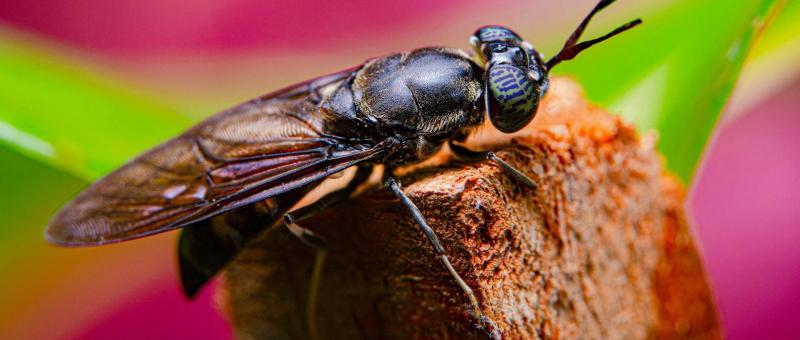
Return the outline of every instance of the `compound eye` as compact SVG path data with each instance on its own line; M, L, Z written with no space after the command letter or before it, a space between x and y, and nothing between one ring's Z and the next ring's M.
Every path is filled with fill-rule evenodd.
M513 59L514 65L523 66L525 67L523 68L528 68L529 66L529 59L530 59L529 55L525 49L518 47L517 46L514 50L514 57Z
M519 36L514 32L508 28L501 26L485 26L478 29L474 34L482 43L496 42L503 41L517 41L521 40Z
M539 87L529 76L526 71L511 65L494 65L489 68L486 77L486 108L492 124L500 131L506 133L511 133L521 130L534 118L540 99Z

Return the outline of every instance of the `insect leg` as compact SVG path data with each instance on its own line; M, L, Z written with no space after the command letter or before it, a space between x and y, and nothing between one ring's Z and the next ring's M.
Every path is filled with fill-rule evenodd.
M308 335L310 339L320 339L316 319L316 302L318 298L319 284L321 277L327 252L327 245L324 239L311 231L296 224L294 220L303 219L295 217L294 212L289 212L284 217L284 224L291 233L296 236L307 245L315 249L316 253L310 282L306 307L306 318Z
M327 244L323 238L310 230L298 225L297 222L313 216L329 207L345 200L362 184L368 179L372 171L372 166L360 166L355 175L345 187L327 194L318 200L308 205L285 214L284 217L284 225L292 234L299 238L302 242L316 250L316 254L309 289L306 311L308 334L311 339L320 339L316 319L316 309L322 272L327 252Z
M438 237L429 225L420 211L402 190L401 185L397 178L390 174L387 178L385 183L401 201L409 211L416 222L420 227L431 243L443 263L450 274L455 280L469 300L472 307L474 315L479 319L484 329L488 331L493 339L500 339L500 335L494 322L483 314L479 304L472 290L456 271L450 262L445 250L439 241Z
M192 298L247 245L273 225L281 225L277 223L282 215L298 202L306 193L307 189L301 189L254 205L242 208L224 215L194 223L182 229L177 247L181 282L185 295Z
M491 151L475 151L454 143L449 143L450 149L457 158L468 161L491 160L497 163L505 172L532 189L537 189L537 184L532 179L516 168L499 157Z

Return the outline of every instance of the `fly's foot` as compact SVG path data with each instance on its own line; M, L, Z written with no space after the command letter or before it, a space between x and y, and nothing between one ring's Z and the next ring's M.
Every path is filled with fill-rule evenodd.
M480 316L480 323L481 321L480 328L488 335L489 339L496 340L501 340L502 336L498 327L496 323L492 319L485 315Z

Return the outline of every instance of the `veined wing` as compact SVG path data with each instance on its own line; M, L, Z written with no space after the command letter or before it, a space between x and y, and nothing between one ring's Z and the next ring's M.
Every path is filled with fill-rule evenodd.
M356 164L383 156L386 149L380 144L348 143L325 133L325 112L309 99L313 91L312 81L243 104L214 116L178 137L142 155L94 184L66 206L49 224L46 235L50 242L65 245L94 245L123 241L177 228L320 181L332 174ZM346 78L352 71L344 71L324 78L328 83Z

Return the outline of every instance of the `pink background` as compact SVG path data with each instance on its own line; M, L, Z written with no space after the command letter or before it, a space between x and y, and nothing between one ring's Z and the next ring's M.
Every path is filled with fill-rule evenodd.
M766 102L734 121L722 124L715 142L707 152L705 166L700 173L690 200L690 206L696 222L695 229L702 245L709 272L715 287L720 309L728 336L732 339L800 339L800 209L800 116L797 108L800 103L800 81L796 81L793 85L770 98Z
M236 71L226 60L241 61L241 56L305 53L314 56L341 50L357 50L358 59L346 53L338 56L345 67L372 55L415 46L415 40L431 41L425 30L450 23L460 31L436 30L450 44L462 44L483 17L488 24L506 17L515 22L537 20L560 27L556 19L537 13L528 16L498 9L477 0L463 1L279 1L237 0L228 1L50 0L0 2L0 22L57 41L115 68L117 73L148 85L196 90L196 79L204 79L210 84L222 77L204 69L170 71L162 63L177 60L177 64L208 60L226 70L247 75L247 70ZM777 339L800 338L800 197L800 116L797 111L800 89L800 79L748 113L722 124L692 191L689 205L696 222L695 227L714 284L728 338L736 339L766 338ZM199 300L189 303L180 296L171 259L171 234L150 242L164 259L151 269L155 278L121 296L118 303L106 303L107 308L78 325L61 326L58 320L69 319L70 308L77 310L86 306L61 306L55 320L31 320L1 327L49 327L65 329L47 333L56 338L93 339L140 339L144 338L205 339L230 338L230 331L215 309L210 290L206 290ZM241 93L265 92L276 80L267 80L261 90L226 83ZM591 1L570 1L575 9L554 12L561 16L590 7ZM286 72L296 69L301 74L314 67L298 63L279 66ZM210 86L199 86L202 95L214 96ZM219 97L216 108L230 97ZM553 5L536 4L543 9ZM114 299L111 292L105 299Z

